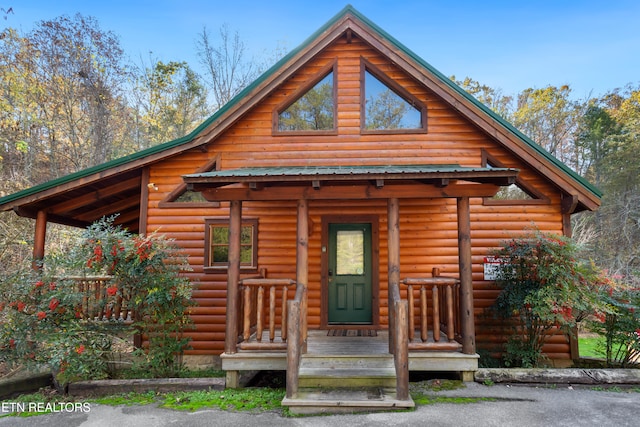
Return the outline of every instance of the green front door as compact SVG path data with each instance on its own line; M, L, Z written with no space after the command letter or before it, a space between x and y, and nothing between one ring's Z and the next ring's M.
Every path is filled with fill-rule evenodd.
M328 268L328 323L333 324L372 324L372 262L371 223L350 223L348 224L329 224L329 246L328 253L329 257Z

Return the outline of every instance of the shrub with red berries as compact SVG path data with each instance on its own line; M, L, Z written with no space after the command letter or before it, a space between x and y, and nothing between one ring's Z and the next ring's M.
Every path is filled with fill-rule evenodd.
M80 239L60 253L52 253L45 258L40 271L26 270L0 278L0 361L31 366L50 366L61 383L79 379L96 379L108 376L111 345L116 336L140 333L146 338L145 351L139 350L143 366L157 376L173 375L182 368L180 356L188 341L183 332L189 325L188 309L191 305L191 284L182 273L187 267L186 259L172 242L160 236L138 236L113 225L114 218L100 220L88 228ZM101 291L100 306L87 307L85 291L79 287L77 279L97 275L111 277ZM110 317L113 306L125 299L135 314L132 324ZM87 311L94 309L106 314L102 320L87 315Z
M544 362L543 347L548 337L560 329L568 334L572 333L577 323L595 312L601 304L596 293L599 284L604 280L602 273L588 260L582 259L577 245L569 238L537 231L533 231L503 243L502 248L494 252L497 257L509 260L498 272L496 285L502 290L491 308L496 316L506 321L512 328L513 333L505 345L503 361L509 367L535 367Z

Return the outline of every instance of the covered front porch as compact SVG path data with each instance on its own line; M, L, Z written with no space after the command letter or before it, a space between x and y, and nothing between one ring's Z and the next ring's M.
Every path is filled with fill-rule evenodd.
M283 403L304 412L327 407L367 407L375 400L375 407L413 407L409 392L409 371L459 371L465 380L470 380L477 365L473 301L470 225L470 197L486 197L495 194L501 185L514 183L517 170L509 169L466 168L449 166L431 166L332 168L245 169L189 175L183 178L191 188L201 192L210 201L230 201L228 271L225 351L221 356L223 369L227 371L227 387L238 387L239 372L246 370L286 370L287 397ZM362 200L386 199L387 292L376 301L387 310L386 322L370 325L348 324L325 324L310 330L308 325L309 235L309 203L318 200ZM456 198L458 233L458 276L442 276L436 268L429 277L402 277L400 267L400 199ZM240 277L240 237L243 201L296 200L296 278ZM335 387L348 390L367 389L367 399L343 398L323 402L321 389Z

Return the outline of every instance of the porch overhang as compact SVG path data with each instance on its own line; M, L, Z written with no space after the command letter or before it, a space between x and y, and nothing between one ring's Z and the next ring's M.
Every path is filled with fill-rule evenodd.
M320 166L243 168L184 175L183 178L189 189L201 192L208 201L253 200L276 200L369 199L449 197L492 197L501 187L514 184L519 170L511 168L497 168L467 167L450 165L412 165L390 166L385 165L324 167Z

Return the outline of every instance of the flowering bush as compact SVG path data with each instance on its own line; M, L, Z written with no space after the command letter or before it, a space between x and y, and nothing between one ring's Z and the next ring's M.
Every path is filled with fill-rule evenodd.
M502 289L492 308L497 316L510 322L513 332L505 347L504 362L507 366L530 367L538 366L543 357L542 348L551 331L559 328L570 334L575 324L594 311L599 304L595 290L604 279L592 263L579 258L577 246L572 240L561 236L533 231L521 237L504 242L502 248L496 252L496 256L508 259L509 263L498 271L496 284Z
M189 325L188 309L191 304L191 283L180 273L188 267L185 258L171 241L158 236L138 236L113 225L113 218L100 220L88 228L80 239L65 251L47 256L40 273L28 269L3 278L0 288L0 360L34 366L49 365L61 383L76 379L90 379L103 378L108 375L108 357L114 337L120 334L141 334L145 340L144 350L138 349L140 363L155 376L173 375L182 368L180 355L189 343L182 333ZM109 298L123 297L134 314L133 323L129 324L113 319L105 322L87 321L82 309L87 295L79 289L73 276L83 277L89 274L108 274L112 278L98 311L110 314Z
M103 220L91 226L88 230L80 249L86 255L80 259L86 260L86 266L95 273L105 273L113 277L113 285L107 288L106 293L110 296L118 295L127 300L134 313L134 325L139 333L145 338L145 347L136 352L142 360L142 368L146 369L156 376L171 376L177 374L182 368L180 356L190 340L183 335L184 330L190 325L188 310L192 304L191 295L192 288L190 282L179 274L189 268L185 257L177 247L167 240L155 235L147 236L132 235L128 231L113 227L110 220Z
M78 318L76 309L81 305L83 296L77 290L74 281L54 277L47 271L40 274L28 269L3 279L0 297L0 359L10 364L21 364L30 367L38 367L49 366L56 375L56 379L63 383L79 378L94 379L103 378L107 376L111 337L117 331L112 328L106 329L105 325L83 322Z

